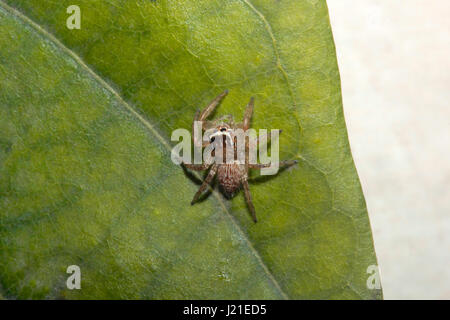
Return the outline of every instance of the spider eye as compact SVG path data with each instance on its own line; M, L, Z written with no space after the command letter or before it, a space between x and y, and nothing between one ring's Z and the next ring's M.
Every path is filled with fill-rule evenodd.
M214 142L215 141L215 137L211 137L210 142Z
M223 128L220 129L221 132L223 132L227 130L224 126Z

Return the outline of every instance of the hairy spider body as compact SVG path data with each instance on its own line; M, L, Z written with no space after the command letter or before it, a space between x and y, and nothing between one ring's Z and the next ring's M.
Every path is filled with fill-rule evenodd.
M183 165L189 169L201 171L209 169L207 176L192 200L191 204L195 203L217 175L220 187L227 198L231 198L242 186L245 198L254 222L257 222L256 215L249 188L248 179L248 168L259 169L270 166L270 164L250 164L248 160L249 146L250 141L245 143L245 151L246 155L245 164L237 161L237 155L236 151L237 139L235 132L238 129L242 129L245 133L249 128L254 105L254 100L252 97L245 110L243 122L235 124L231 115L228 115L214 121L205 120L214 110L219 104L222 99L228 94L228 89L214 99L202 112L197 111L194 118L193 128L196 121L201 121L203 130L211 130L210 141L206 145L202 142L196 140L193 134L194 144L206 147L210 145L218 138L223 140L223 159L222 163L216 163L210 159L205 159L204 164L191 164L183 163ZM234 145L234 157L233 161L226 161L226 150L227 146ZM290 161L280 161L279 166L289 166L298 162L295 159ZM214 150L212 153L214 157Z
M222 189L227 197L230 198L239 190L241 186L241 182L243 178L246 174L245 165L237 164L223 164L218 166L217 176L219 184Z

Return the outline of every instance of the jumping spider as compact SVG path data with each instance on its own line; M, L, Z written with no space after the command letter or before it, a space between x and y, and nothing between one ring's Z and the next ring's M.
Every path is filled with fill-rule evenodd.
M209 172L199 189L194 196L191 204L195 203L213 180L216 174L217 174L220 187L222 187L224 194L229 198L232 196L243 186L245 198L249 208L253 221L257 222L255 210L249 188L248 179L248 169L259 169L269 167L271 164L249 164L248 157L249 148L247 140L245 146L246 157L245 158L245 164L233 163L225 163L221 164L207 161L201 164L192 164L182 163L186 168L198 171L206 170L210 168ZM231 115L228 115L214 121L205 120L214 110L219 104L222 99L228 94L228 89L218 96L201 112L198 110L195 115L193 125L193 132L195 121L200 121L202 125L203 130L212 130L211 140L203 143L196 141L195 135L193 135L194 143L207 147L214 142L214 138L221 137L225 140L228 136L232 142L237 140L233 132L238 129L247 130L250 128L250 121L252 116L254 104L254 98L252 97L245 110L243 122L235 124ZM297 160L288 160L279 162L279 166L290 166L296 164ZM271 138L269 134L267 141Z

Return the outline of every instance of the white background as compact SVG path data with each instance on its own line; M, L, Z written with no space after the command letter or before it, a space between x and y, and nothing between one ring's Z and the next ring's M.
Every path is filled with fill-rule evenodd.
M341 75L345 115L353 154L367 202L380 269L385 299L450 299L450 0L327 0Z

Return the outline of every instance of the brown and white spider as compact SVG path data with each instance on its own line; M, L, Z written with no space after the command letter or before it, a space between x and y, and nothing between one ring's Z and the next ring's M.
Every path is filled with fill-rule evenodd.
M270 166L270 163L266 164L252 164L248 162L249 141L245 141L245 161L243 164L239 163L218 163L205 160L202 164L192 164L182 163L186 168L198 171L210 169L205 179L199 189L194 196L191 204L195 203L213 180L217 173L219 184L225 196L229 198L233 196L242 186L244 190L244 194L253 220L256 224L257 220L255 210L249 188L248 179L248 170L266 168ZM195 115L193 125L193 133L194 131L194 125L196 121L201 122L203 130L211 132L210 136L212 140L202 143L196 140L196 136L193 134L194 144L207 147L214 142L215 138L220 137L224 138L224 150L227 145L226 141L227 136L236 146L236 137L235 133L238 129L242 129L245 133L250 127L250 121L252 116L254 104L254 98L252 97L245 110L243 122L235 124L231 115L225 116L214 121L205 120L214 110L219 104L222 99L228 94L228 89L218 96L202 111L198 110ZM279 162L279 166L290 166L297 163L297 160L288 160ZM265 140L269 140L271 136L267 136Z

